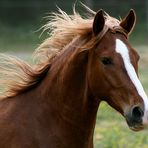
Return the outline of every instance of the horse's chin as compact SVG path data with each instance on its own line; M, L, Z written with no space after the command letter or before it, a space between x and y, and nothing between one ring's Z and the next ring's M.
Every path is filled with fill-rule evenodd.
M128 125L131 130L136 132L139 131L140 131L146 128L146 126L144 125L142 120L140 120L136 122L133 120L131 119L133 118L126 118L127 125Z
M129 128L133 131L137 132L142 130L146 128L145 127L141 125L142 126L129 126Z

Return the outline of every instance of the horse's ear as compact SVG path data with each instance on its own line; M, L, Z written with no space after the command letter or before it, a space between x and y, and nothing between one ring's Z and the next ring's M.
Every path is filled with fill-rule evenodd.
M98 11L95 16L93 24L93 32L95 36L97 35L102 31L105 24L105 20L103 14L103 10L102 9Z
M136 20L136 15L134 10L132 9L131 9L126 17L121 21L120 26L125 29L125 30L127 33L128 35L131 31L132 33L133 28L134 28Z

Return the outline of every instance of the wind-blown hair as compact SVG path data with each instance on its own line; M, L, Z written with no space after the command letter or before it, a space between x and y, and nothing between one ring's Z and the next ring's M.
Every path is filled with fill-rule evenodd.
M43 59L49 58L47 59L52 59L52 57L56 56L62 49L72 41L75 37L80 36L86 35L92 32L92 25L96 12L92 11L91 9L84 5L84 6L86 9L86 13L82 14L84 15L82 16L77 12L76 11L74 6L73 11L73 15L69 15L65 12L59 8L58 9L58 13L50 13L52 14L47 17L48 22L41 28L43 28L43 32L45 31L49 31L50 37L45 40L38 48L35 53L36 56L40 58L41 60L44 55L44 58ZM114 26L119 26L120 21L110 16L106 13L105 12L104 16L106 20L105 23L105 27L107 28L104 28L97 38L97 42L98 42L98 38L105 34L108 28L110 28L112 29ZM96 38L92 38L92 39L89 43L90 49L94 44L94 40L96 40ZM89 48L88 45L87 43L87 48ZM93 44L92 46L90 45Z
M50 67L53 58L57 56L64 47L70 43L75 37L86 35L92 32L92 25L95 13L87 7L86 6L87 11L86 15L82 17L79 13L75 11L75 7L73 10L73 15L67 15L65 12L60 9L58 9L58 13L50 13L52 14L48 17L48 21L49 20L47 24L43 26L43 32L49 30L49 38L46 39L37 49L34 54L35 58L39 59L39 63L32 66L25 62L12 56L0 55L0 85L2 98L15 96L16 95L22 92L30 89L40 83L43 78L44 78ZM111 17L107 14L104 14L105 19L106 19L105 23L106 29L111 28L114 26L119 26L120 21L116 19ZM96 39L92 38L89 42L87 48L91 48L95 43ZM105 28L102 33L101 32L100 37L106 32Z

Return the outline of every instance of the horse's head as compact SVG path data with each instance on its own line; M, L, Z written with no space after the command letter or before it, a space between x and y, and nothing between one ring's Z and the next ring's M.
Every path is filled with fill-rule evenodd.
M113 23L108 21L104 16L101 9L95 16L93 23L92 31L93 33L93 37L96 37L103 33L103 36L97 44L90 50L89 69L88 80L89 86L93 95L97 98L105 101L124 116L129 126L133 130L139 130L143 129L148 122L148 100L141 83L139 80L137 72L138 72L138 64L139 56L137 52L132 47L129 43L127 39L128 34L131 32L134 26L136 17L134 11L130 10L129 14L117 25L110 27L106 28L108 24L106 23ZM104 29L107 31L104 33Z

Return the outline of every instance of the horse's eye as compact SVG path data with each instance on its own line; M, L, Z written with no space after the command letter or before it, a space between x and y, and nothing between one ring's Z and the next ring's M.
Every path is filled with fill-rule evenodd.
M108 57L103 57L101 60L101 61L104 65L108 65L112 64L112 59Z

